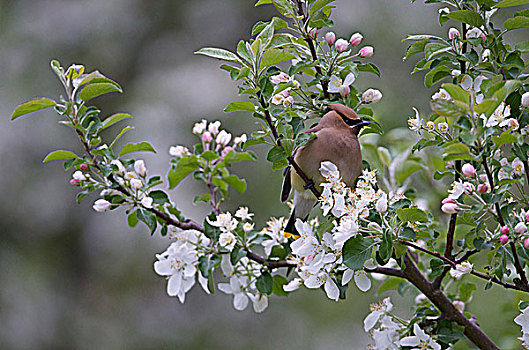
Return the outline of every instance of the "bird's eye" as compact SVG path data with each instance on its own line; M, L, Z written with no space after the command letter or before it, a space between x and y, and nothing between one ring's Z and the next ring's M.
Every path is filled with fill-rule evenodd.
M344 118L345 123L350 126L352 127L356 126L364 121L361 121L363 120L357 119Z

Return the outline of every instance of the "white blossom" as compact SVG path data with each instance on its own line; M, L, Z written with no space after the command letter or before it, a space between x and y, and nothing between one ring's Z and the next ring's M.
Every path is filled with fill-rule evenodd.
M424 350L426 349L441 350L441 346L433 340L431 336L427 334L420 328L418 324L414 324L414 336L409 336L404 338L400 340L400 346L406 346L413 347L412 350Z
M353 73L349 73L343 81L338 77L336 75L332 75L329 81L328 88L328 92L333 93L340 93L342 88L345 87L343 86L348 87L355 81L355 77Z
M219 133L219 129L221 125L221 123L220 121L217 121L209 123L208 128L208 133L209 131L212 135L216 135Z
M207 121L204 119L200 121L202 122L195 123L193 128L192 130L193 134L199 135L203 133L206 130L207 126Z
M143 160L137 160L136 162L135 160L134 167L135 171L139 176L143 177L146 175L147 171L147 169Z
M177 146L171 146L169 150L169 154L172 156L179 158L181 158L185 156L190 154L189 150L187 147L179 145L175 145Z
M452 268L450 271L450 275L455 279L460 279L463 275L468 274L472 271L473 266L470 262L466 261L460 264L456 264L456 269Z
M86 178L82 171L75 171L72 176L73 179L80 181L85 181L86 179Z
M98 212L104 212L108 210L110 208L111 204L111 203L103 199L99 199L94 202L93 209Z
M252 220L252 218L254 215L253 213L249 213L249 211L247 207L241 207L236 211L235 216L236 217L240 218L242 220Z
M219 245L223 247L230 251L233 250L234 247L237 242L236 236L233 233L229 232L224 232L220 234L219 239Z
M370 88L371 89L366 90L362 95L362 101L365 103L375 103L381 100L382 96L382 94L379 90Z
M408 120L408 125L410 129L410 130L418 132L420 129L422 124L422 120L420 117L418 110L414 107L413 106L413 110L415 111L415 117L410 117Z
M249 299L245 289L249 282L248 278L244 276L235 276L235 275L230 278L229 283L218 283L218 289L227 294L232 294L234 297L233 304L235 309L239 311L243 311L247 306L249 302Z

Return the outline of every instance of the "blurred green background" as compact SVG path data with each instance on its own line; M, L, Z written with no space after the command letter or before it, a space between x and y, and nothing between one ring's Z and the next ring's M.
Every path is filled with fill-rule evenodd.
M321 290L301 290L286 298L272 297L266 313L256 315L250 307L242 313L233 309L231 297L220 293L208 297L196 285L183 305L165 293L166 281L153 272L154 254L164 250L169 243L157 234L152 238L144 227L127 228L125 216L117 212L98 214L90 208L95 197L89 197L80 206L75 203L76 189L68 184L69 177L59 164L40 164L47 151L59 148L82 150L71 130L59 126L53 111L47 111L10 122L8 117L17 104L31 97L45 95L55 98L61 92L59 82L49 68L49 61L56 57L64 66L80 62L90 70L97 69L122 84L125 94L102 97L95 102L103 109L102 117L124 110L136 117L132 122L136 129L129 133L126 141L150 140L158 151L158 155L144 155L150 173L167 174L170 145L195 143L190 131L194 122L201 119L219 120L234 134L251 131L256 127L248 114L223 115L222 108L236 97L236 87L215 60L194 56L193 52L206 45L233 49L240 38L248 39L251 26L258 20L268 19L276 13L268 6L257 8L249 0L38 0L0 0L0 292L0 349L114 349L118 348L239 349L363 349L370 340L361 327L370 302L382 299L375 292L361 293L353 285L348 291L348 300L337 303L330 301ZM382 91L384 98L374 106L376 116L385 130L405 126L413 105L426 114L429 98L434 91L423 88L421 76L410 76L412 62L402 62L406 44L400 41L408 34L445 33L450 27L438 28L436 7L403 0L337 0L338 11L333 14L337 36L349 38L354 31L364 34L364 43L375 46L374 61L382 70L382 78L364 75L356 82L360 89L375 87ZM250 206L260 225L270 216L288 215L288 207L279 204L281 175L272 171L262 157L257 164L241 164L235 169L248 180L249 191L243 195L234 195L231 207L239 203ZM486 331L505 348L520 333L513 321L515 306L513 296L494 287L484 298L476 298L471 308ZM191 181L185 180L171 195L187 215L198 220L207 212L207 208L190 204L196 189ZM408 316L415 292L409 291L408 298L392 295L401 316ZM262 156L265 148L256 148L255 152Z

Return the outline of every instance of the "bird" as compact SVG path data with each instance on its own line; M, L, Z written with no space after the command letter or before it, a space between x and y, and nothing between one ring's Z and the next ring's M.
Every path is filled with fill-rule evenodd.
M318 200L310 189L312 185L321 192L321 184L325 181L320 172L320 166L323 161L330 161L336 165L345 184L350 187L354 187L357 177L361 174L363 166L361 150L358 138L359 130L373 122L366 120L361 120L354 110L342 104L335 103L328 105L329 111L322 117L317 125L306 131L306 133L315 133L316 137L304 145L297 148L293 154L294 160L299 166L303 172L310 180L309 184L305 183L299 175L289 167L285 168L281 197L281 202L285 202L288 198L292 189L294 190L293 202L294 206L284 231L286 237L299 235L295 226L296 219L306 220Z

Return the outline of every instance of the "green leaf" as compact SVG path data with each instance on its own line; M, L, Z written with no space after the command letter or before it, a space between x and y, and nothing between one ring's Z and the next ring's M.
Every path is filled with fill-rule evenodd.
M274 281L272 275L268 272L264 272L257 278L256 283L256 287L258 291L264 294L269 295L272 293L273 289Z
M507 19L504 23L504 26L506 30L513 30L522 28L529 27L529 17L526 17L518 16L516 17L511 18Z
M312 6L309 10L309 16L311 16L315 14L318 11L330 3L334 1L335 0L316 0Z
M230 103L225 107L224 112L228 113L236 111L250 111L254 112L255 111L255 107L253 103L245 101L235 101Z
M506 131L501 134L501 135L492 137L492 141L493 141L496 147L498 147L505 144L516 143L518 138L514 135L509 132L511 131Z
M456 20L460 22L466 23L474 27L479 27L483 25L484 25L484 21L482 17L477 13L473 11L469 10L458 10L460 11L455 11L451 12L448 14L446 14L446 17Z
M442 83L442 88L444 88L450 95L454 100L460 101L468 105L470 102L470 94L458 85L447 83L443 84Z
M85 86L78 95L80 99L86 102L101 95L113 92L123 92L120 86L115 84L109 83L103 82L105 83L91 83Z
M422 53L425 49L425 45L429 42L430 38L422 40L413 43L408 47L404 56L403 59L406 60L416 54Z
M401 183L409 177L414 173L421 170L425 168L426 167L422 164L416 161L411 160L407 160L397 167L395 174L395 179L397 183Z
M444 269L444 261L440 259L436 258L434 258L430 260L430 268L432 271L432 275L435 276L440 276Z
M134 152L140 152L145 151L149 152L156 153L156 150L147 142L140 142L135 144L133 143L129 143L123 146L119 154L119 157L124 156L122 155L128 154Z
M267 160L274 163L284 159L288 156L283 148L284 147L276 146L272 148L271 148L267 155Z
M168 177L169 185L169 189L173 189L175 187L189 174L198 168L198 163L189 163L187 164L177 165L176 169L171 169L169 172Z
M51 152L44 158L43 163L46 163L51 161L60 160L76 159L79 158L76 154L70 151L62 150L58 150Z
M520 52L529 52L529 41L524 41L526 42L521 42L516 44L514 49Z
M283 286L288 283L287 279L284 277L280 275L274 275L273 278L273 286L272 293L279 296L286 296L290 293L284 291Z
M378 254L384 263L388 263L387 262L392 255L393 249L392 233L388 230L387 229L382 237L382 241L379 247Z
M361 270L366 260L368 260L371 256L372 250L375 243L374 238L366 238L361 236L357 236L349 239L344 245L342 250L343 254L343 263L348 267L353 270Z
M56 102L53 100L45 97L41 97L27 101L17 106L13 112L11 118L13 120L21 116L44 109L55 106Z
M427 43L424 49L425 53L425 58L428 60L432 59L435 56L442 53L452 50L452 47L443 43Z
M228 61L232 62L241 63L240 59L233 53L227 50L218 48L203 48L193 53L203 55L214 58Z
M473 292L477 289L476 285L473 283L468 282L464 283L459 284L459 299L464 302L468 302L469 301L471 297Z
M215 152L210 150L205 152L204 152L200 155L201 157L202 158L208 161L212 161L219 158L219 155Z
M529 0L505 0L501 1L493 6L496 8L502 8L506 7L524 5L529 4Z
M272 2L277 11L283 15L287 17L292 17L291 12L291 6L289 0L272 0Z
M132 116L128 114L124 113L117 113L110 116L103 121L102 124L101 130L103 130L117 123L122 120L130 118L132 118Z
M244 161L255 161L257 160L257 156L252 152L239 152L231 151L225 156L224 160L229 163L232 163Z
M400 220L404 222L425 222L427 219L427 213L417 208L400 208L396 210L396 213Z
M128 215L127 220L127 224L128 222L129 227L135 227L139 221L137 215L137 211L135 211Z
M240 193L244 193L246 191L247 185L245 180L239 178L235 175L230 175L222 178L222 179Z
M272 2L272 0L259 0L254 6L256 7L262 5L267 4L271 4Z
M151 234L154 233L157 227L157 223L155 215L151 212L147 210L143 209L139 209L138 211L137 209L137 216L138 220L144 222L149 228L151 232Z
M162 205L168 202L169 200L168 194L161 190L154 190L149 193L149 197L151 197L152 198L154 203Z
M436 113L441 116L450 117L458 117L466 114L466 109L460 106L456 103L446 100L441 99L437 99L430 102L432 110Z
M358 64L357 67L359 71L364 72L372 73L380 77L380 71L378 67L372 63L369 63L365 64Z
M284 50L275 48L272 48L265 51L262 57L261 62L261 68L269 67L294 58L296 57L292 54Z
M502 102L494 98L491 99L486 99L484 100L479 104L474 107L474 111L479 114L483 114L484 113L487 117L491 115L501 103Z
M132 129L134 129L134 127L130 126L126 126L128 127L123 128L120 132L115 138L109 146L110 149L112 149L112 148L121 137L127 132Z
M425 76L424 81L425 87L429 88L439 81L448 76L451 76L451 69L443 65L439 65L433 69L428 72Z

